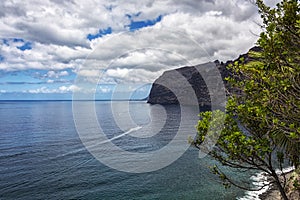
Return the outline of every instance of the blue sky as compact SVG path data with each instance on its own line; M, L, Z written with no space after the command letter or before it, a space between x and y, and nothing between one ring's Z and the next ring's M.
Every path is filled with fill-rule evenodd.
M125 91L119 91L118 99L133 93L133 98L143 98L147 97L153 81L161 75L164 71L191 64L197 64L218 59L224 61L235 58L240 54L245 52L254 45L261 30L257 24L260 20L256 7L248 1L242 0L215 0L191 1L185 0L176 2L171 0L161 1L148 0L142 1L111 1L107 0L97 1L90 0L84 1L61 1L47 0L38 2L24 1L13 2L4 0L0 2L0 100L43 99L71 99L74 92L89 92L87 88L81 88L78 84L78 80L85 81L98 89L94 91L97 99L109 99L112 95L116 86L121 84ZM197 50L193 49L186 38L196 42L199 46ZM268 0L268 5L274 5L276 1ZM136 87L141 89L135 91Z

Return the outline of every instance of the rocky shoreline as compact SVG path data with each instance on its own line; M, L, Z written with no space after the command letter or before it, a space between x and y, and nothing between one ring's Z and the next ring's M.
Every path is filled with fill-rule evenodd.
M294 170L295 169L289 168L290 169L285 171L281 176L282 180L284 175L285 176L288 183L286 188L287 192L287 197L288 195L289 200L299 200L300 198L300 193L298 190L294 190L293 181L292 181L295 175ZM280 192L277 188L276 185L272 184L268 189L267 191L259 195L259 199L264 200L282 200L282 198ZM299 180L299 177L298 178Z
M260 190L256 191L246 191L245 196L242 197L237 200L282 200L282 198L280 192L275 184L270 184L271 185L267 186ZM300 198L300 190L295 190L295 188L293 185L294 180L297 179L300 181L300 177L299 176L295 171L293 167L289 167L284 169L283 170L283 171L276 170L277 174L279 174L279 178L283 181L285 176L287 183L286 189L286 193L288 197L289 200L299 200ZM250 178L253 182L251 183L255 186L259 187L263 185L264 184L268 184L272 182L273 178L265 173L264 172L260 172Z
M281 195L279 191L276 187L275 185L271 185L267 191L259 195L259 199L264 200L281 200Z

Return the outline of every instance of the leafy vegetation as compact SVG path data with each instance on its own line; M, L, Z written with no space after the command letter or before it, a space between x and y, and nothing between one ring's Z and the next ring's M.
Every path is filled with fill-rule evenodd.
M213 131L210 126L218 127L222 130L216 146L210 154L224 165L234 168L249 170L261 170L274 178L273 183L277 185L284 199L288 199L284 189L287 181L281 181L274 169L282 169L282 165L286 159L298 170L300 163L300 5L298 0L284 0L275 7L277 8L271 8L265 5L262 0L257 0L256 3L259 9L263 22L262 28L263 30L257 43L261 50L249 52L250 62L242 58L227 68L233 73L227 80L239 93L231 94L226 109L226 113L219 111L201 113L201 119L197 125L198 135L192 142L197 148L201 149L201 145L206 138L211 136ZM252 189L236 183L219 170L218 166L214 166L211 170L223 180L225 186L235 185L241 188L250 190ZM217 124L219 119L221 124Z

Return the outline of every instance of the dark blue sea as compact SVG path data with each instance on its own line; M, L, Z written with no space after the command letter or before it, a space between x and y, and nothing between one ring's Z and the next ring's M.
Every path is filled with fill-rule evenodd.
M216 163L208 156L202 159L198 158L198 150L191 147L178 159L171 164L161 169L145 173L129 173L111 168L103 164L92 155L83 144L76 130L74 121L71 101L0 101L0 199L31 199L102 199L106 200L125 199L142 199L146 200L159 199L167 200L182 199L205 199L219 200L234 199L244 196L245 192L235 188L225 189L217 177L211 173L208 167ZM178 131L178 123L181 119L180 112L178 106L166 106L164 112L170 121L165 123L159 133L150 139L137 139L133 137L117 137L124 132L117 126L111 111L111 102L100 102L95 102L96 113L100 124L108 138L114 138L113 143L126 151L143 153L159 149L168 144L174 137L174 132ZM140 127L145 126L154 120L160 121L162 107L148 104L144 102L130 102L133 118ZM248 178L244 173L230 172L233 177ZM198 110L190 108L190 116L198 116ZM112 155L110 159L117 163L125 161ZM122 109L122 105L129 102L118 102L118 109ZM191 124L190 130L184 130L194 132L195 124ZM82 110L87 105L82 102ZM157 127L147 127L149 131ZM80 107L81 103L76 105ZM149 112L152 117L149 118ZM226 172L228 169L223 168Z

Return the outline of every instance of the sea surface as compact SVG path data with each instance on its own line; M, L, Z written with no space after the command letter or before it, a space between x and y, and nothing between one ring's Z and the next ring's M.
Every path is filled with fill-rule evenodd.
M235 188L224 189L218 178L209 171L208 167L214 165L215 161L208 156L202 159L198 158L198 150L190 146L181 157L171 164L161 169L146 173L127 173L109 167L103 164L90 153L83 144L76 130L72 110L72 101L0 101L0 199L28 199L32 200L37 199L141 199L149 200L156 199L168 200L181 199L192 199L217 200L236 199L244 196L245 192ZM124 135L124 131L115 122L116 115L111 111L111 102L95 102L96 113L100 124L110 141L126 151L143 153L158 150L169 143L177 132L182 117L179 106L169 106L163 107L154 105L150 105L145 102L129 102L132 118L138 126L153 126L145 130L158 132L150 138L137 138ZM230 176L243 180L249 180L249 174L233 172L229 172ZM122 115L122 108L126 108L127 102L117 102L116 106L118 113ZM194 119L200 110L190 107L188 116ZM185 129L185 131L195 132L195 123ZM155 124L165 120L159 132ZM114 162L125 162L112 155L110 159L115 159ZM83 102L79 106L85 107L87 103ZM167 116L168 120L160 119ZM229 171L225 167L222 171Z

